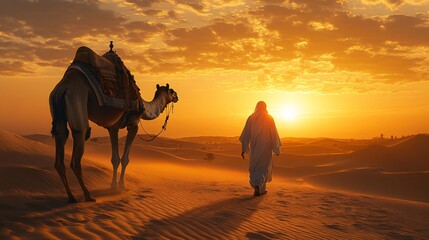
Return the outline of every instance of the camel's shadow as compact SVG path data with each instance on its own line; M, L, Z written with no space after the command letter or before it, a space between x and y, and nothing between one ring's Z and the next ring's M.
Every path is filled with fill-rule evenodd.
M120 189L115 189L108 187L110 188L98 189L92 190L91 193L95 198L103 197L108 196L112 196L119 195L127 191L125 190L121 191Z
M9 215L7 214L4 215L6 220L18 221L22 219L26 219L29 214L34 214L50 212L54 212L61 209L67 209L72 207L77 204L69 204L66 197L62 195L55 195L51 196L45 195L38 196L11 196L7 199L3 199L6 204L0 204L1 208L7 213L12 211L7 211L13 209L13 213ZM102 197L119 195L122 193L121 191L109 188L105 188L101 189L96 189L92 191L93 196L102 198ZM6 203L12 201L20 203L17 207ZM83 195L78 195L76 196L82 203L83 199ZM79 206L80 202L76 205ZM89 203L83 203L86 204L91 204Z
M64 196L40 196L38 197L34 197L32 201L28 202L26 205L36 212L41 210L42 211L54 210L54 209L72 205L74 204L69 204L67 198ZM108 196L114 196L119 195L123 192L118 189L114 189L110 188L106 188L98 189L91 190L91 193L96 199ZM76 198L80 201L77 203L82 203L84 199L83 194L76 194Z
M163 218L156 218L143 222L143 226L137 228L137 233L130 237L133 239L156 238L173 235L177 236L199 238L202 236L211 236L211 234L231 234L257 210L259 204L263 198L255 198L251 196L241 196L227 199L194 208L174 216L167 216ZM122 193L108 188L100 189L92 190L94 197L100 198L103 203L103 197L108 197L108 201L101 204L88 203L68 204L66 199L63 195L53 196L34 196L16 200L23 203L15 206L14 211L8 210L4 211L8 215L3 215L0 221L0 229L19 229L18 226L27 225L35 227L42 226L54 226L82 224L92 221L102 220L106 218L113 218L107 212L125 209L133 195L125 194L125 196L113 201L111 197ZM150 196L143 195L138 195L140 200ZM72 218L77 214L82 214L80 218ZM89 204L91 207L91 213L87 214ZM144 193L150 193L152 189L146 189ZM19 233L15 232L14 234L30 234L30 232ZM78 200L84 197L78 196ZM2 208L7 206L0 205ZM64 223L64 219L69 219L65 222Z

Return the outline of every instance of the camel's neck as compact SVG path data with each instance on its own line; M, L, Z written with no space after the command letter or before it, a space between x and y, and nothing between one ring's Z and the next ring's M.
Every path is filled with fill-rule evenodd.
M163 111L168 103L164 95L165 94L156 94L153 100L149 102L143 100L144 111L141 117L142 119L147 120L152 120L158 117Z

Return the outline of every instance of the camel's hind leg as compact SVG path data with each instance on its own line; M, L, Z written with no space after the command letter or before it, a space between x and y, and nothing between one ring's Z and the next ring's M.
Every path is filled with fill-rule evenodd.
M69 203L75 203L77 202L73 195L72 195L66 176L66 171L64 161L64 146L68 137L68 133L69 134L67 129L66 122L62 122L64 123L56 123L55 130L56 128L55 135L56 152L55 159L55 168L57 171L63 183L68 196Z
M71 163L70 165L84 193L85 201L96 201L90 195L90 194L84 183L82 173L81 165L81 161L84 151L84 144L86 139L89 138L89 131L90 131L88 119L87 104L87 94L83 94L82 92L78 92L75 94L68 92L65 97L66 102L67 116L68 121L70 127L72 131L73 143L73 149Z
M114 128L110 129L109 128L109 132L111 143L112 154L111 161L113 168L113 174L111 186L112 189L117 189L117 170L119 166L120 162L120 160L118 148L118 130L120 129Z

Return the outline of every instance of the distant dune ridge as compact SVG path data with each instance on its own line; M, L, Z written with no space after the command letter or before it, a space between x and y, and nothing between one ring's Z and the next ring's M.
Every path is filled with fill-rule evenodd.
M109 189L111 179L110 142L106 136L88 140L82 162L84 179L99 201L93 204L81 203L74 205L67 205L62 184L54 168L54 141L50 136L33 134L24 137L0 130L0 216L0 239L12 239L16 237L27 239L71 239L76 238L91 239L190 238L221 239L316 239L320 238L339 239L424 239L429 237L429 190L429 136L422 134L395 140L356 140L320 138L316 139L283 138L283 154L275 158L274 182L268 185L268 195L254 199L248 185L247 160L240 159L240 146L237 137L196 137L176 139L159 138L148 144L137 137L131 152L131 161L127 178L129 190L120 194ZM74 191L80 194L80 187L68 165L70 161L71 141L66 144L67 177ZM123 148L124 138L119 147Z
M402 183L411 181L415 178L422 184L426 184L429 178L427 175L429 171L429 135L419 134L402 140L380 142L354 141L322 138L313 140L301 139L284 140L284 152L275 162L277 175L289 178L306 178L316 185L329 183L336 187L340 183L345 184L339 177L347 175L352 179L364 179L375 174L379 175L380 180L384 178L395 179ZM177 139L160 138L148 143L137 137L131 154L167 162L178 162L182 164L208 164L212 166L243 170L248 166L242 161L237 161L238 141L236 137L196 137ZM1 159L0 164L2 172L19 171L33 171L32 174L39 176L53 176L53 184L57 185L56 173L53 168L54 142L51 136L37 134L24 137L0 130L0 147ZM110 146L110 141L107 137L89 139L84 157L96 155L106 157L102 170L103 174L109 174ZM83 167L93 167L94 162L84 158ZM347 146L347 142L358 150L350 152ZM429 196L419 200L429 202ZM407 199L407 194L398 197ZM67 146L70 151L71 147L70 141ZM10 173L2 175L5 179ZM34 170L25 170L21 168L30 168ZM36 173L39 167L42 172ZM334 151L330 153L324 152L329 150ZM4 170L7 165L10 170ZM69 178L75 178L71 173ZM14 189L21 189L15 185ZM371 195L378 192L371 191ZM124 143L124 137L120 141ZM316 153L323 149L322 153ZM326 179L332 177L332 181ZM421 193L422 197L427 194Z
M352 154L350 158L349 163L363 167L375 167L393 171L429 171L429 136L427 135L420 134L411 137L398 143L393 144L387 147L380 145L371 145L363 149L357 151Z

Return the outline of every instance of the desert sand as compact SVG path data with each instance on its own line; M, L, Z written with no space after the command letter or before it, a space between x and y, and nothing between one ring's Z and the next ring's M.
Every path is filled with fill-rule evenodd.
M429 239L429 135L417 135L395 140L307 139L289 138L283 140L283 153L275 158L274 179L268 186L268 194L255 198L248 183L247 162L239 157L240 147L237 137L196 137L177 139L159 138L149 144L137 138L133 146L127 171L125 192L110 191L111 174L109 138L91 138L86 144L85 154L82 162L84 179L97 202L68 204L62 184L54 168L54 154L53 139L46 135L21 136L0 130L0 239ZM67 167L67 174L75 196L82 202L82 193L71 170ZM66 164L70 162L70 140L67 145Z

